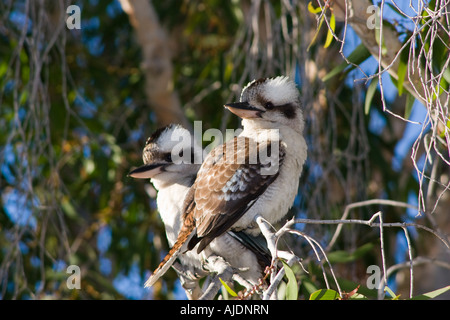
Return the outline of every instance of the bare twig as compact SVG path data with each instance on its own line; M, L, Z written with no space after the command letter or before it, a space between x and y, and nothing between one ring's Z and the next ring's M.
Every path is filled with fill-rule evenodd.
M380 227L380 223L373 223L373 215L372 218L368 220L351 219L343 220L324 220L302 219L296 219L288 223L295 223L316 224L359 224L366 225L372 227ZM425 230L426 231L433 234L435 236L448 248L450 249L450 244L445 238L445 236L432 229L417 223L411 223L400 222L396 223L384 223L382 227L397 227L401 228L410 226Z
M318 247L329 266L340 295L342 292L331 265L326 255L325 251L322 247L319 242L302 232L289 228L294 220L289 221L275 233L271 231L268 223L262 217L257 215L256 220L265 238L266 238L268 247L272 255L272 265L274 265L277 259L281 258L286 260L288 265L290 266L297 261L300 261L300 258L289 252L285 251L281 251L277 249L278 240L286 233L290 233L298 235L306 239L311 246L317 258L317 260L320 264L323 272L324 279L329 289L328 281L320 254L317 252L316 247ZM271 279L271 284L267 290L263 293L263 299L275 298L274 295L276 288L285 274L284 267L282 267L278 273L273 277Z
M417 207L407 203L398 201L383 199L373 199L364 201L357 202L347 205L341 218L341 220L347 220L348 215L350 211L356 208L373 205L377 205L396 206L406 208L417 209ZM339 224L333 236L328 245L326 250L329 251L334 245L336 241L339 236L343 226L343 224Z

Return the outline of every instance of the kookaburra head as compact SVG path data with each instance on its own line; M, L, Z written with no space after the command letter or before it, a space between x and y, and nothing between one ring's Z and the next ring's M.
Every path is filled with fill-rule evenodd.
M285 126L290 128L301 134L303 133L304 123L299 93L295 83L287 77L281 76L274 78L267 78L255 80L251 82L242 90L240 102L225 104L226 108L243 119L242 123L244 128L259 128L263 129L280 128Z
M130 172L129 176L136 178L157 180L167 182L173 182L172 180L180 180L180 176L189 176L194 178L201 164L202 158L202 148L194 142L192 136L189 131L181 126L175 124L171 124L156 131L148 138L142 154L144 165Z

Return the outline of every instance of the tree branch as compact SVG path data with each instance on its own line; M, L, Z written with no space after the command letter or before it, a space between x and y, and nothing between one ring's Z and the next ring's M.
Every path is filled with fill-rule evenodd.
M410 40L403 45L399 40L397 32L386 25L383 27L382 21L380 21L380 30L379 34L383 37L384 46L381 45L376 37L376 27L371 29L367 24L370 17L373 13L368 12L368 8L374 5L370 0L363 1L343 0L338 0L334 2L333 6L337 8L336 12L340 12L336 16L336 21L344 21L352 27L361 40L361 41L371 54L381 65L380 69L381 73L385 70L393 77L398 80L398 68L400 60L399 56L401 52L407 45ZM415 72L408 75L409 81L404 81L403 86L417 99L422 102L426 103L426 97L420 77L420 72ZM383 3L380 8L383 9Z
M191 129L191 125L185 116L178 97L173 88L173 70L171 58L171 53L167 34L160 24L155 11L150 1L132 0L119 0L123 9L128 15L131 23L135 30L138 42L142 49L143 60L141 66L145 74L146 82L145 90L148 100L149 105L153 108L159 125L162 126L172 123L177 123L181 124L187 128Z

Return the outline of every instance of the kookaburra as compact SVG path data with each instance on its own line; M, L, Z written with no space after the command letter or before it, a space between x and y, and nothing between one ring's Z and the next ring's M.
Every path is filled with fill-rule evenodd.
M157 192L157 196L156 200L159 213L165 227L166 235L169 245L172 247L176 241L183 222L181 216L183 208L183 201L189 189L194 182L203 157L201 148L193 140L189 131L179 125L171 124L155 131L147 140L142 155L144 165L133 170L128 175L134 178L150 179ZM196 253L188 253L181 257L182 264L201 270L201 264ZM178 157L176 164L173 157ZM189 161L181 161L185 158L189 159Z
M307 146L303 136L304 122L298 89L293 81L286 77L254 80L242 90L240 102L224 105L228 110L242 118L243 130L240 135L215 148L208 154L200 168L194 183L187 194L183 211L183 225L176 241L170 251L147 281L145 286L151 286L165 273L179 255L196 247L196 252L201 252L215 239L229 230L244 231L249 234L258 235L260 231L254 219L258 214L272 224L281 220L288 212L298 191L299 180L307 154Z
M147 141L143 153L143 159L144 165L130 172L129 177L149 179L157 190L157 207L166 230L166 235L170 246L174 246L183 223L183 202L189 189L194 182L203 157L202 149L192 137L189 131L179 125L172 124L155 131ZM263 274L264 268L270 264L270 254L264 243L261 246L261 240L243 233L229 231L213 240L201 255L193 250L178 256L183 267L192 274L204 275L202 265L205 259L212 255L220 256L236 270L240 270L240 275L252 284L256 284Z

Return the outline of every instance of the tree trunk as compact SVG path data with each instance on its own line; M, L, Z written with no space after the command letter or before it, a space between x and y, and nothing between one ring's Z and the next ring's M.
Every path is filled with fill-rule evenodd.
M134 0L119 0L124 11L128 14L130 21L135 30L138 42L142 49L143 60L141 66L145 74L146 81L145 90L148 99L148 103L152 108L155 113L159 127L172 123L178 123L191 130L191 126L184 114L178 97L173 87L173 70L168 38L167 34L160 24L155 11L150 1Z

